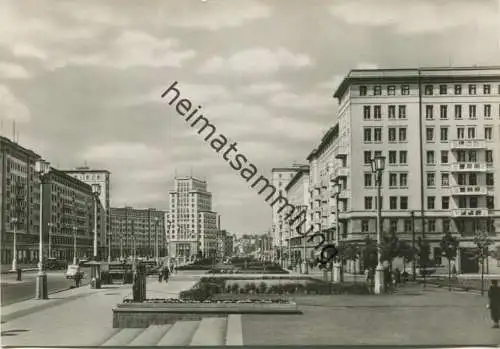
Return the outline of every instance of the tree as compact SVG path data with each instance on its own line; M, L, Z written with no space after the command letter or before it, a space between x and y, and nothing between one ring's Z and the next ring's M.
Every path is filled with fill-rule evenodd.
M347 260L353 261L354 267L354 282L356 282L356 272L357 274L356 265L356 261L360 259L362 252L362 250L358 243L348 243L344 248L344 258Z
M474 251L473 258L479 260L481 264L481 295L484 295L484 263L485 259L489 256L489 246L493 244L493 241L489 237L488 231L483 230L477 230L474 235L474 244L478 247Z
M400 242L395 232L391 232L391 233L383 235L381 245L382 261L388 261L389 265L389 270L393 271L392 270L392 265L395 258L399 257L400 253Z
M417 254L420 268L420 272L423 276L424 280L424 288L426 285L426 268L429 264L430 260L430 246L428 242L421 237L419 237L417 241Z
M400 241L399 246L399 253L398 257L402 258L403 260L403 271L406 272L406 265L411 262L415 260L415 251L413 247L406 241Z
M376 267L378 263L377 256L377 247L376 242L369 237L366 237L361 248L361 254L363 261L364 267L367 269L375 270Z
M459 245L459 241L455 236L454 238L450 232L447 232L443 237L440 242L440 246L443 256L447 258L448 262L448 275L449 287L449 291L451 291L451 262L456 259Z

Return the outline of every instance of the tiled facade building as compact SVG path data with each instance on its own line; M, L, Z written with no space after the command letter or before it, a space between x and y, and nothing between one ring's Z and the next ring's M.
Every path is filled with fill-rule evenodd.
M158 257L165 257L167 254L167 250L165 226L165 218L166 212L154 208L142 209L138 209L130 207L124 207L122 208L111 208L111 254L113 259L122 257L126 258L134 255L134 247L136 257L143 257L154 258L156 254L156 244L158 244Z
M478 272L478 264L465 256L465 250L474 247L473 236L476 230L488 231L495 242L499 243L500 223L500 166L500 67L468 68L441 68L378 70L352 70L342 82L335 94L339 104L336 124L330 129L316 149L309 156L311 185L310 218L320 230L334 228L336 220L332 180L337 180L342 184L339 199L339 220L341 237L357 242L369 234L375 239L377 207L375 179L371 172L370 161L376 155L386 156L386 164L382 181L382 214L384 231L397 233L401 239L411 241L412 231L431 243L431 257L440 264L439 241L444 233L448 231L460 238L461 243L456 265L460 272Z

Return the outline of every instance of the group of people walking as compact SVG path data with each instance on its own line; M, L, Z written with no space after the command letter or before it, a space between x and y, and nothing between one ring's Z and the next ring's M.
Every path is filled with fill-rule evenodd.
M176 272L175 265L171 263L167 263L169 264L162 264L159 268L158 278L158 282L166 281L164 282L167 283L169 279L170 275L171 275Z

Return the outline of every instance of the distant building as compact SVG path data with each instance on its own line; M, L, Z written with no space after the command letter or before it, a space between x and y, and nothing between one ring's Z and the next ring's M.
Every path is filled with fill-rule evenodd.
M115 208L110 209L111 215L111 236L112 258L129 257L134 255L134 248L137 257L155 257L156 249L158 243L158 256L163 257L167 256L167 251L165 225L165 211L158 210L154 208L140 209L131 207Z

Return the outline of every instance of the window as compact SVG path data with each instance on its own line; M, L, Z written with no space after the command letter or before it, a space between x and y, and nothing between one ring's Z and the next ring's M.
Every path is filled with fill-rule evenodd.
M476 151L469 151L468 154L469 158L469 162L476 162L477 160L477 155Z
M371 128L364 128L364 140L365 144L367 142L371 142L371 136L372 132Z
M395 173L390 173L389 176L389 186L392 187L397 187L398 183L397 185L397 174Z
M439 86L439 91L440 95L446 95L447 93L447 85L443 84Z
M400 151L399 154L399 163L402 164L407 164L407 151Z
M491 106L490 104L486 104L485 106L484 104L483 110L484 108L483 113L485 118L491 118Z
M393 232L396 233L398 228L398 219L391 219L390 222L390 232L393 233Z
M440 118L443 119L447 119L447 105L440 105Z
M391 142L395 142L396 140L396 128L389 128L388 133L388 141Z
M488 95L491 93L491 85L489 84L484 84L483 87L483 94Z
M476 85L474 84L469 84L468 86L469 94L474 95L476 94Z
M370 112L370 108L371 110L370 106L364 106L363 108L363 112L364 118L365 120L369 120L371 117Z
M398 118L401 119L406 119L406 106L404 105L399 105L398 108L398 114L399 112Z
M426 180L427 178L427 187L435 187L435 173L433 172L428 172L427 175Z
M382 140L382 128L374 128L374 141L377 142L381 142Z
M494 186L494 177L493 173L487 173L486 176L486 185L489 186Z
M371 164L371 151L364 151L364 164Z
M406 141L406 128L399 128L399 141L402 142Z
M372 180L373 176L371 172L365 172L364 175L364 186L367 187L372 187Z
M428 227L428 231L431 232L435 232L436 228L436 223L435 219L430 219L427 221Z
M401 88L401 94L404 95L409 95L410 93L409 94L410 90L409 85L402 85Z
M428 165L432 165L435 164L435 156L434 151L427 151L426 154L427 163Z
M457 83L454 87L455 95L461 95L462 91L462 86L458 84Z
M475 127L468 127L467 132L469 140L470 139L474 139L476 138L475 135L476 134L475 131Z
M396 86L394 85L390 85L388 86L387 87L387 94L391 96L395 95Z
M427 199L427 209L431 210L435 209L435 197L433 196L428 196Z
M441 153L441 164L448 164L448 151L446 150L442 150Z
M469 118L471 119L475 119L476 117L476 105L469 105Z
M374 151L374 157L377 157L382 156L382 151Z
M433 111L433 106L431 105L426 105L426 119L431 120L434 118Z
M400 183L400 187L407 187L408 185L408 174L406 173L400 173L399 177Z
M396 164L397 162L397 152L395 151L389 151L389 164Z
M455 115L455 119L462 119L462 105L455 105L454 110Z
M389 200L390 204L390 207L388 207L392 210L394 210L398 208L398 200L397 196L390 196Z
M448 210L449 208L450 198L448 196L445 196L441 197L441 208L445 210Z
M404 232L411 232L412 230L412 221L409 219L405 219L404 222Z
M373 198L371 197L365 197L364 200L364 205L366 210L372 210L373 208Z
M426 141L429 142L433 141L434 139L434 128L432 127L427 127L426 130Z
M388 108L388 117L389 119L393 119L395 118L396 110L396 109L395 105L389 105Z
M366 96L367 94L367 86L363 86L365 85L359 87L359 92L360 96Z
M409 209L408 208L408 197L406 196L401 196L400 199L400 209L405 210Z
M424 92L425 95L433 95L433 85L425 85Z
M461 127L457 127L457 138L460 139L464 139L465 137L465 128Z
M447 142L448 140L448 127L441 127L440 130L440 138L441 142Z
M491 150L486 150L485 156L487 164L488 163L493 163L493 151Z
M381 119L381 105L375 105L374 108L374 119Z
M376 96L381 95L381 86L379 85L375 86L374 85L373 94Z
M477 175L474 173L470 173L469 176L469 185L477 185Z
M488 127L490 126L484 128L484 135L486 140L491 140L492 138L492 131L493 131L492 127Z
M441 186L444 187L448 187L449 185L449 174L447 173L441 173Z
M450 220L448 219L443 219L442 223L443 233L448 233L450 230Z
M367 232L369 231L369 221L367 220L362 220L361 223L361 228L362 232L366 233Z
M486 199L486 205L488 209L493 210L495 208L494 205L494 196L487 196Z

